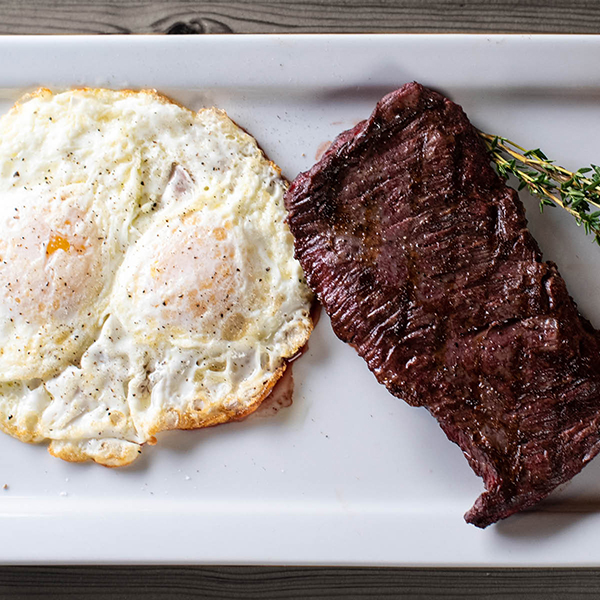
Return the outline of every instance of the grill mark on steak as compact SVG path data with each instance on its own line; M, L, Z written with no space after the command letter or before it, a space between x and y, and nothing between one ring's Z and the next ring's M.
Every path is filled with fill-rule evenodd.
M285 198L297 253L311 287L316 291L339 338L353 345L377 378L389 391L412 405L427 407L449 438L460 446L474 472L484 479L485 491L464 518L481 528L532 505L580 471L600 450L600 336L579 314L554 263L544 263L538 246L528 231L523 205L492 169L485 148L461 108L440 95L413 82L382 99L369 119L337 137L313 169L296 177Z

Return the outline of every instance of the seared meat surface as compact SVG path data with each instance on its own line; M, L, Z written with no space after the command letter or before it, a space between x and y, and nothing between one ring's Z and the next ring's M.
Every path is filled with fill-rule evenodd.
M411 405L427 407L451 440L460 446L474 471L483 478L486 489L465 516L467 521L482 528L538 502L560 484L574 476L600 449L600 336L580 315L554 263L544 263L538 246L528 230L523 207L517 195L495 173L477 133L458 104L413 82L381 99L371 117L338 137L313 169L296 177L286 196L289 223L296 241L296 256L329 316L337 337L354 346L382 385Z

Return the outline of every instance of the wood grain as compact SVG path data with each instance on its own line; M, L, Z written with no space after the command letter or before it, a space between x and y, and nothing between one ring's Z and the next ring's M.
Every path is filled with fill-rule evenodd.
M250 0L201 2L156 0L152 1L133 0L126 2L55 0L45 1L0 0L0 34L129 33L227 33L340 32L491 32L538 32L595 33L600 31L600 2L588 0L576 0L564 3L536 0L525 2L517 0L436 0L335 0L331 2L282 0L275 2L254 2Z
M63 600L97 600L108 597L112 600L217 599L253 600L338 598L344 600L364 600L368 598L412 598L422 600L441 598L445 600L510 600L553 600L561 598L598 598L600 571L591 569L571 570L501 570L453 569L439 570L417 569L350 568L180 567L0 567L0 596L3 600L43 598L59 598Z

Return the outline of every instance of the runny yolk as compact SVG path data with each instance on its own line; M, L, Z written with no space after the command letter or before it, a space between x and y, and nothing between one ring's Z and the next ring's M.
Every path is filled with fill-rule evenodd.
M62 235L53 233L50 238L46 247L46 255L49 256L58 250L62 250L68 252L71 246L68 240L64 237Z

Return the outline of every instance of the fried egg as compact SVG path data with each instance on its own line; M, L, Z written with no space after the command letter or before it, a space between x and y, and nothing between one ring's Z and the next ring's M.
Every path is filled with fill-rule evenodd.
M198 428L237 419L253 411L268 394L291 358L305 344L312 329L310 315L311 295L298 262L293 258L293 241L286 224L282 197L287 186L278 168L266 159L253 139L216 108L192 112L151 91L119 91L84 89L54 94L44 89L22 99L0 121L0 428L27 442L48 442L51 454L69 461L93 460L108 466L124 466L138 457L144 444L156 442L155 434L168 429Z

